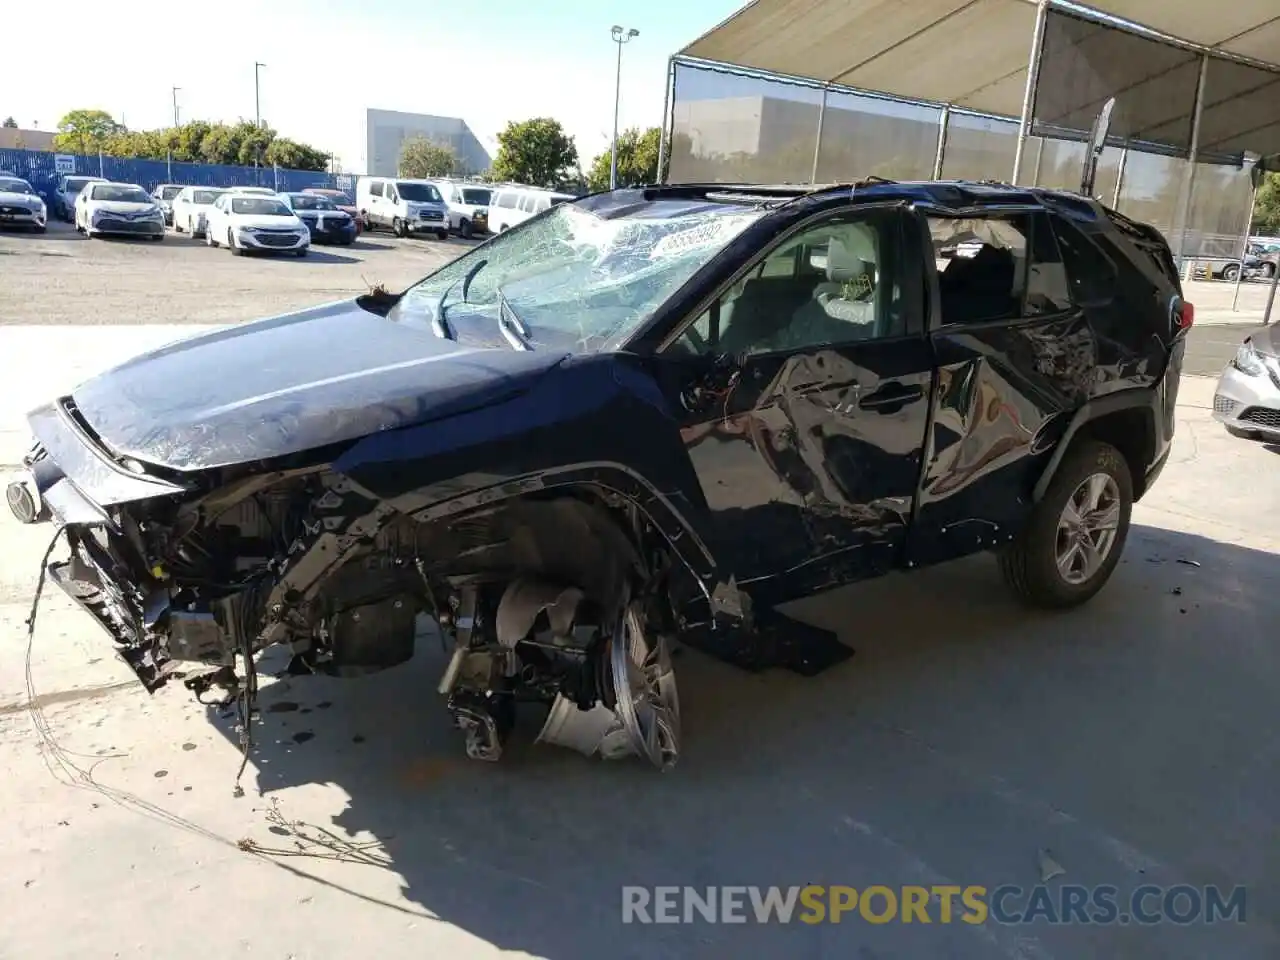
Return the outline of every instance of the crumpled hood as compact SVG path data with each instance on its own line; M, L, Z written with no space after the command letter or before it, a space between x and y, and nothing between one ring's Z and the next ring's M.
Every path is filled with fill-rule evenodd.
M351 300L192 337L141 355L82 384L71 396L80 414L101 440L117 454L175 470L197 470L279 457L479 408L517 395L564 358L561 352L479 348L437 337L429 330L369 314Z

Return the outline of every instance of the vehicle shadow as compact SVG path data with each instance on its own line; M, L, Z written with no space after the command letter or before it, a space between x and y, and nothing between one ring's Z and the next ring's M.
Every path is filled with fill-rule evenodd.
M565 750L527 745L538 724L520 729L500 764L468 762L434 692L444 653L427 641L408 665L359 681L289 679L264 687L253 762L260 791L279 802L283 820L252 833L255 843L289 851L288 866L308 871L304 851L354 865L324 880L367 900L369 848L340 839L370 834L381 842L375 865L401 875L401 898L388 906L445 921L503 949L550 958L800 956L1024 956L1008 929L916 924L770 925L623 926L621 906L624 885L797 884L1035 884L1035 849L1058 849L1073 883L1176 883L1186 869L1219 884L1265 885L1275 858L1255 856L1255 837L1277 835L1277 769L1258 760L1279 735L1280 656L1267 640L1280 603L1280 566L1275 555L1187 534L1136 525L1115 578L1086 608L1062 614L1029 613L1010 602L988 556L853 587L804 603L806 620L838 630L858 656L816 678L741 672L685 648L676 659L685 743L680 765L664 776L637 762L592 762ZM1250 900L1249 923L1194 930L1167 924L1142 929L1072 925L1034 929L1046 955L1190 957L1277 945L1274 908ZM292 823L288 787L332 783L350 795L346 809L330 823ZM214 714L213 722L235 743L231 721Z
M298 257L290 253L284 253L252 251L249 255L257 258L273 260L300 265L345 264L350 264L363 262L358 258L340 254L312 245L306 257Z
M356 250L389 250L395 248L390 244L367 241L363 235L354 241L350 248Z

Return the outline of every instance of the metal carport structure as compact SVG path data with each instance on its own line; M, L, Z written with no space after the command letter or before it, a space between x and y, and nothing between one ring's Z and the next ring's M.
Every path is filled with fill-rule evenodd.
M1107 96L1118 97L1100 180L1115 203L1162 227L1177 250L1197 256L1236 256L1252 202L1248 167L1255 157L1280 154L1280 0L1233 0L1221 5L1198 0L1095 0L1088 6L1049 0L755 0L671 58L662 150L669 179L769 179L816 182L877 173L893 176L944 176L1069 186L1091 122ZM1204 185L1193 210L1196 179Z

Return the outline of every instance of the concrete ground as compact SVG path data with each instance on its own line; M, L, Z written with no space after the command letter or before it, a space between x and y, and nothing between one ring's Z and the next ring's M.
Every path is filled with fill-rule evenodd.
M1124 560L1110 585L1086 608L1060 615L1027 614L1008 601L988 556L854 587L801 604L796 615L837 630L858 656L818 678L743 674L689 650L676 659L685 724L685 752L677 769L662 776L638 763L596 764L552 747L515 747L499 766L467 762L433 692L442 658L429 643L410 665L362 680L276 680L263 690L258 740L237 799L232 792L240 757L229 722L178 686L148 697L114 658L98 629L53 590L45 599L30 648L24 621L48 531L0 520L0 805L8 814L0 826L0 957L326 958L350 956L788 958L1272 958L1280 954L1280 807L1280 659L1271 632L1280 612L1280 537L1267 520L1280 508L1277 450L1228 437L1210 418L1213 379L1186 377L1173 458L1156 487L1136 509ZM840 925L622 925L622 886L633 885L1033 885L1048 884L1247 887L1246 923L978 926L957 922L871 925L851 914ZM51 368L48 339L23 326L0 331L0 413L98 365L186 331L142 326L95 336L81 325L58 333L62 353ZM1187 364L1211 369L1231 339L1197 333ZM186 310L190 295L171 295L171 310ZM94 310L66 323L112 319ZM6 289L13 262L0 258Z

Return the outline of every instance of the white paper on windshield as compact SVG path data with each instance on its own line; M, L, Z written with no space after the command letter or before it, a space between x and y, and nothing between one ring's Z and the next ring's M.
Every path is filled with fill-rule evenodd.
M699 249L720 247L727 243L750 223L755 217L727 217L715 215L707 221L693 227L668 234L655 244L649 255L649 259L682 256Z

